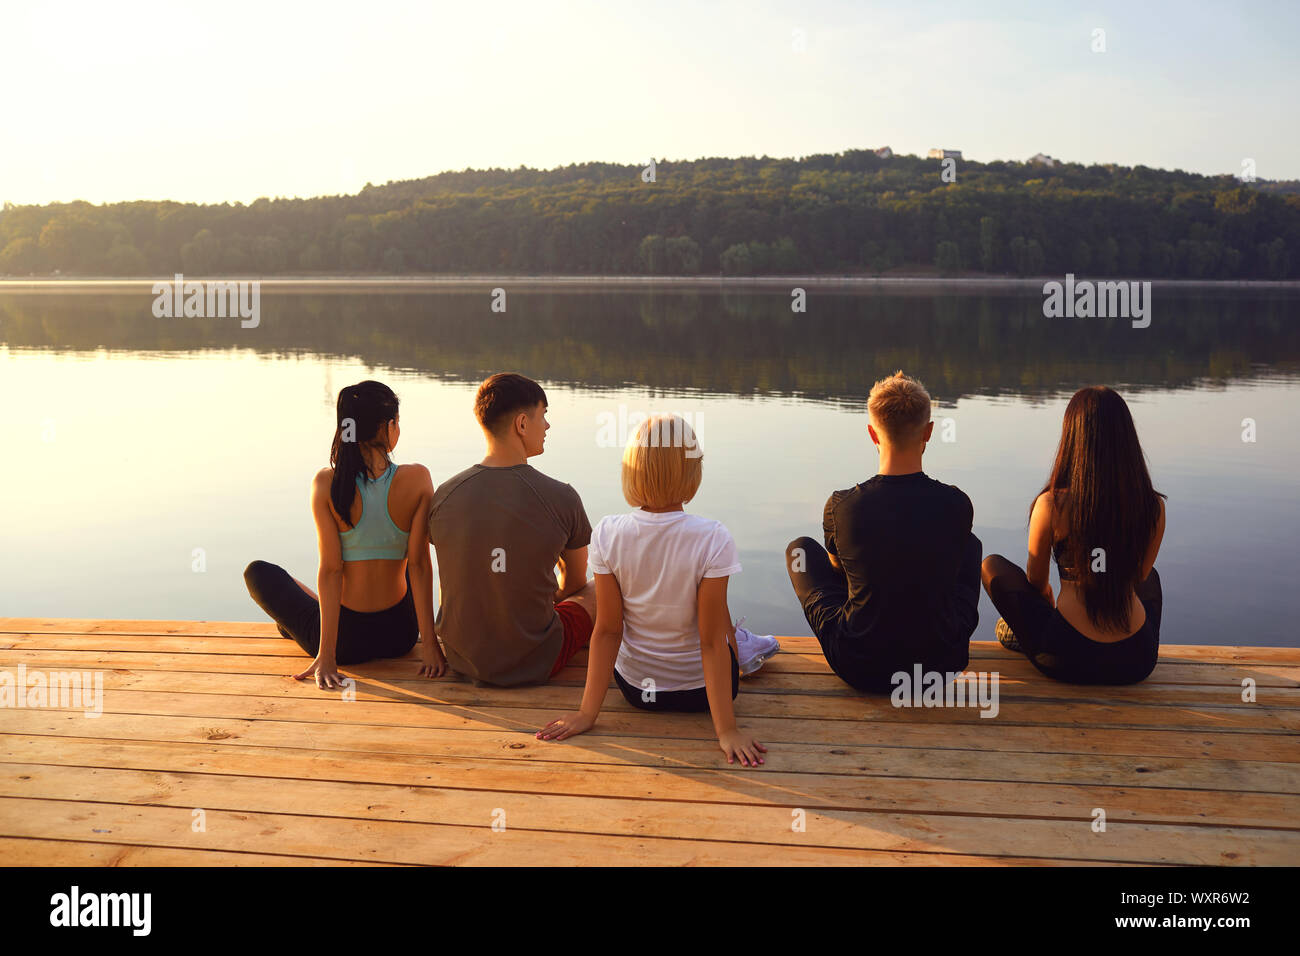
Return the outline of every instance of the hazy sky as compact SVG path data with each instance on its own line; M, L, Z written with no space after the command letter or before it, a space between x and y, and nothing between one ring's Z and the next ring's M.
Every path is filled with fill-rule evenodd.
M961 149L972 160L1023 159L1039 151L1071 160L1237 174L1248 157L1264 179L1300 178L1300 65L1292 46L1300 35L1300 2L1135 2L876 3L872 2L474 2L170 0L0 0L0 200L28 203L160 199L212 202L356 192L363 185L469 167L549 167L590 160L620 162L744 155L796 156L889 144L897 152L921 153L933 146ZM1105 52L1093 53L1093 30L1104 29Z

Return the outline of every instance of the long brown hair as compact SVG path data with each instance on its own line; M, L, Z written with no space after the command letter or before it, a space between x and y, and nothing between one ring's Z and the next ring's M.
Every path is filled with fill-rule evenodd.
M1061 438L1049 479L1041 492L1053 492L1054 510L1065 530L1062 559L1074 571L1090 621L1101 630L1129 630L1132 589L1138 584L1142 566L1159 520L1161 494L1154 489L1130 411L1121 396L1107 386L1091 386L1076 391L1065 411ZM1093 571L1094 550L1100 548L1104 556L1104 571Z

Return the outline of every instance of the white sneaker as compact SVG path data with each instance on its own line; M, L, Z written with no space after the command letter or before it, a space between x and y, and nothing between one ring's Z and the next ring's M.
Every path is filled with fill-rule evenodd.
M747 618L743 617L735 623L735 632L738 655L739 672L743 676L748 676L759 670L764 662L780 650L779 642L771 635L757 635L749 631L742 626Z

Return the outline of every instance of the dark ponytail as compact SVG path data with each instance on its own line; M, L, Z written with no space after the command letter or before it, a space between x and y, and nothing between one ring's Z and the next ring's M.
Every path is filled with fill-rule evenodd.
M334 470L331 488L331 500L337 513L346 526L351 527L350 510L356 495L356 477L365 473L368 480L373 480L367 472L362 447L375 444L377 434L381 427L398 416L398 399L389 387L376 381L364 381L339 391L336 409L336 429L330 453L330 463Z

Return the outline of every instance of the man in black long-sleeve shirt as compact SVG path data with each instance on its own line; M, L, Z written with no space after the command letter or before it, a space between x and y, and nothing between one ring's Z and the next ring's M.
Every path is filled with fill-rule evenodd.
M961 489L934 480L922 472L921 459L932 430L930 397L921 384L900 372L875 384L868 399L869 433L880 454L880 473L850 489L834 492L826 504L823 522L825 549L809 536L796 539L786 548L787 569L806 616L833 671L853 687L870 692L890 692L893 674L921 665L923 671L959 672L969 663L969 639L977 624L982 545L972 532L973 506Z

